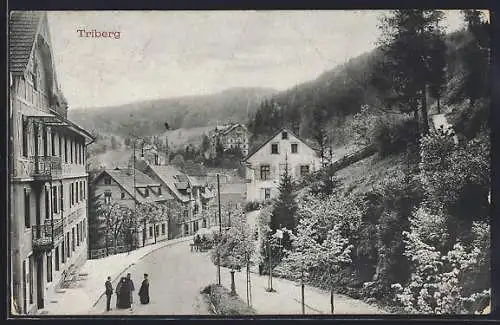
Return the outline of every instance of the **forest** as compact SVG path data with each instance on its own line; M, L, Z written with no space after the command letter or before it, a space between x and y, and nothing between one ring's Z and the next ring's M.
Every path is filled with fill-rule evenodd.
M464 29L446 36L442 27L443 13L438 10L394 10L380 18L381 35L378 49L354 60L333 74L347 81L329 86L304 88L300 92L291 90L263 102L250 125L256 139L286 124L303 136L314 138L322 147L346 141L375 146L375 155L338 171L331 170L327 166L297 186L285 171L280 183L280 196L262 210L260 217L260 229L262 236L258 261L266 268L270 258L274 275L295 280L301 279L310 284L330 291L332 295L342 293L378 304L394 312L409 313L455 314L474 313L488 305L490 297L490 131L488 123L490 100L490 23L479 10L463 10ZM434 116L442 116L452 127L435 127ZM279 243L275 234L278 229L284 231L285 237ZM350 137L342 139L342 132ZM339 129L330 129L336 123Z

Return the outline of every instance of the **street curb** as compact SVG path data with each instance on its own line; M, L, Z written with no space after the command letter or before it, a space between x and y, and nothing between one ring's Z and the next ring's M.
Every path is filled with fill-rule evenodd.
M164 242L164 245L159 246L146 253L140 257L139 256L138 261L142 259L148 255L162 248L170 246L190 240L194 236L189 236L187 237L183 237L182 240L177 240L179 241L172 242L172 240L168 241L168 240ZM121 271L112 281L113 283L117 281L128 269L134 265L135 265L135 262L130 264ZM104 296L106 292L103 292L97 299L95 302L92 306L92 308L96 308L95 307Z

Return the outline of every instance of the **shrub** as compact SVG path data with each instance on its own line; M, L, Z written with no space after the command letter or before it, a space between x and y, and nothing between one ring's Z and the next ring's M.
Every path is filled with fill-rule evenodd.
M247 212L259 210L262 206L262 203L258 201L250 201L245 204L244 211Z
M419 135L418 128L418 124L414 119L404 116L382 117L375 120L370 131L370 136L375 147L381 158L386 157L392 154L403 152L410 146L413 146L418 143Z
M209 308L217 315L253 315L257 312L251 307L250 307L242 300L236 295L232 295L230 291L226 288L222 286L214 284L211 284L203 289L201 292L206 298L208 302L214 308Z

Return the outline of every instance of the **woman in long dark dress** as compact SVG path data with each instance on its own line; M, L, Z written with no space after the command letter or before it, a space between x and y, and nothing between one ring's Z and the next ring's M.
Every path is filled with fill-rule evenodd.
M130 296L130 286L128 281L126 277L122 277L120 281L120 285L119 296L118 295L119 300L118 304L118 308L122 309L126 309L131 307Z
M144 280L143 280L138 294L139 294L141 304L148 304L150 299L149 296L149 287L148 274L144 274Z

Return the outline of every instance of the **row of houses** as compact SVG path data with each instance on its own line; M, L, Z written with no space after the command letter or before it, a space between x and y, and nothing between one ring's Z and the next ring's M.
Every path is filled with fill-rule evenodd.
M111 204L115 202L133 209L142 203L151 202L165 205L172 215L166 215L163 221L157 222L153 225L147 222L140 225L136 240L138 243L149 244L159 240L171 239L194 234L201 228L207 228L218 225L218 218L217 209L219 202L217 195L217 175L205 172L184 172L171 165L160 165L156 158L148 159L146 154L136 158L135 163L124 168L106 169L99 172L92 182L96 196L102 196L107 204ZM242 207L245 201L244 182L233 182L223 175L219 177L220 201L224 211L230 211Z

